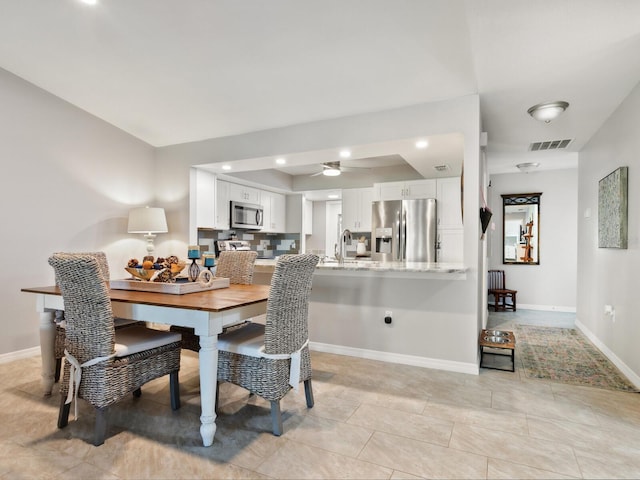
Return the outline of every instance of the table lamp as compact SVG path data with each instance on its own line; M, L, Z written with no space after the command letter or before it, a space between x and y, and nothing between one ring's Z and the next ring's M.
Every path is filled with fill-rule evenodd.
M147 242L146 250L150 256L154 250L154 243L155 233L167 233L168 231L164 208L158 208L142 207L130 210L128 220L128 233L145 233L144 237Z

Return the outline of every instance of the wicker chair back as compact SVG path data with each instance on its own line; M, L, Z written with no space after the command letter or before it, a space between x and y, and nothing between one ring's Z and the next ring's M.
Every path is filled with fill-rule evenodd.
M308 307L313 275L319 260L319 256L312 254L301 254L297 255L284 255L279 257L272 277L267 309L265 328L265 354L284 354L293 352L299 349L308 338Z
M254 268L257 255L257 251L222 251L219 255L217 263L215 277L229 278L231 284L252 284Z
M65 348L82 363L97 357L107 356L113 353L115 333L113 319L113 314L107 284L103 281L95 281L104 279L104 271L94 254L73 254L57 253L49 258L49 264L54 268L65 303L65 318L66 322L65 341Z

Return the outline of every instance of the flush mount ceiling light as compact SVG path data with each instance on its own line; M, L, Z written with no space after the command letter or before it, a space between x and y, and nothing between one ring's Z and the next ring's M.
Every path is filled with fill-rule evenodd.
M517 168L521 171L525 173L527 173L535 169L541 164L533 162L528 162L526 163L521 163L516 165Z
M339 156L344 159L352 157L351 156L351 151L347 149L344 149L339 152Z
M527 111L534 119L548 123L555 119L559 116L569 107L569 103L564 101L553 101L555 102L550 102L538 104L529 108Z
M421 149L423 149L427 147L428 146L428 142L425 140L420 140L415 143L416 148Z

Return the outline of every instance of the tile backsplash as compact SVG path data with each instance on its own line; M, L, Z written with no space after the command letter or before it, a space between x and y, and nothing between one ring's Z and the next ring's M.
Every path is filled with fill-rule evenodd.
M265 233L238 229L234 230L219 231L200 229L198 232L198 243L202 249L214 251L214 244L215 240L225 240L232 239L234 235L237 240L244 240L249 242L252 250L257 250L259 257L269 258L278 256L284 254L294 254L299 253L300 243L300 234L279 234Z

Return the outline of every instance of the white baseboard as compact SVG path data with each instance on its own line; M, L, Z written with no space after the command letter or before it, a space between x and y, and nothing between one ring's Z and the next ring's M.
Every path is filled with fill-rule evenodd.
M5 354L0 354L0 364L12 362L13 361L40 355L41 351L39 346L23 350L12 352Z
M612 351L593 334L588 328L577 319L576 319L575 323L578 329L614 364L629 380L635 387L640 388L640 376L632 370Z
M541 305L525 304L517 303L517 309L527 310L550 311L569 313L576 313L576 307L557 306L549 305Z
M309 342L310 350L322 352L368 359L427 368L477 375L479 374L479 365L475 364L444 360L401 354L364 349L314 342Z

